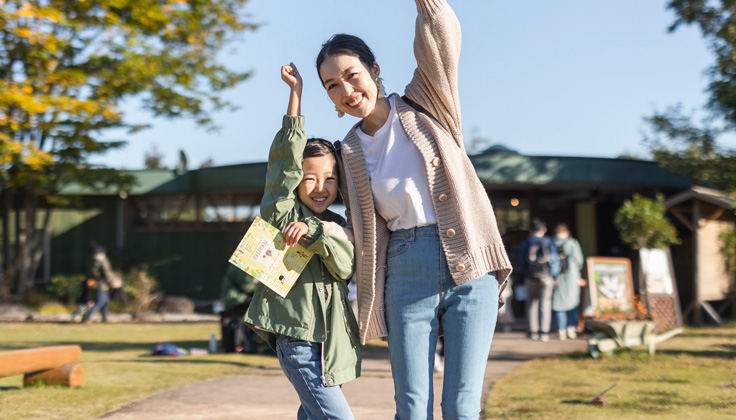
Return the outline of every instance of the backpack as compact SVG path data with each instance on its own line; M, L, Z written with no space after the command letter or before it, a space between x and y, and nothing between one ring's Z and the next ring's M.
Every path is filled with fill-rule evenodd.
M526 276L534 282L543 283L548 281L551 276L551 273L549 264L550 258L549 243L545 238L538 242L529 245L528 259Z

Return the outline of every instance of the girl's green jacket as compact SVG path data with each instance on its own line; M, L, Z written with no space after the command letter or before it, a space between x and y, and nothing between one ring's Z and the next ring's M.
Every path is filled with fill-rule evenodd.
M358 338L358 326L349 303L346 282L352 276L354 269L354 245L348 241L323 233L323 225L297 197L296 190L302 179L302 155L307 140L302 117L284 116L282 128L276 135L269 153L265 192L261 205L261 217L281 231L291 222L301 221L309 225L308 234L299 242L315 254L286 297L282 298L268 288L259 283L251 303L245 315L244 321L275 350L275 333L311 342L322 343L322 359L323 381L326 386L340 385L360 376L361 349ZM333 221L345 226L346 222L340 215L327 211L323 215L324 221Z

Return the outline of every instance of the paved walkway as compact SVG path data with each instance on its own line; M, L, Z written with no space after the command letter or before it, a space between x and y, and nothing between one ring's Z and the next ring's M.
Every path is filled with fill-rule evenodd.
M294 420L299 404L298 398L280 369L276 368L250 369L247 374L228 376L196 383L164 392L127 404L115 411L103 415L100 419L109 420L226 420L235 419ZM393 387L387 350L382 348L372 348L365 352L361 378L344 385L343 390L357 420L386 420L394 417ZM587 347L586 340L582 339L562 341L555 340L545 343L527 340L521 332L496 332L487 365L484 386L484 397L495 381L524 362L533 358L579 350L584 351ZM441 396L442 374L435 374L435 396ZM436 399L434 407L435 419L442 419L439 401Z

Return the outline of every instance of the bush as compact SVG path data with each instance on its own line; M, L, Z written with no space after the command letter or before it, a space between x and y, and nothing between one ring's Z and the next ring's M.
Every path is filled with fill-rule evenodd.
M74 274L70 275L60 275L52 276L49 284L46 289L50 296L65 304L70 306L75 305L81 294L82 288L82 284L85 279L84 274Z
M720 249L726 261L726 270L730 278L732 279L736 278L736 226L731 226L730 228L722 232L719 236L721 243Z
M634 249L648 248L652 249L665 248L671 245L680 243L675 228L666 217L666 210L663 197L658 194L655 201L634 193L632 200L626 200L623 205L619 208L614 216L614 223L619 232L622 241Z
M156 291L158 284L157 279L151 275L146 264L142 264L133 268L123 276L123 290L132 298L131 303L131 309L137 313L150 311L154 304L160 298Z

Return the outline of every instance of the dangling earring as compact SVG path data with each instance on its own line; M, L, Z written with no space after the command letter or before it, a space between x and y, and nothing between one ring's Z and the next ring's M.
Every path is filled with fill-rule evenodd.
M386 92L383 83L382 84L383 79L379 77L377 77L375 81L377 86L377 89L379 97L386 97Z
M337 108L337 106L335 106L335 110L337 113L338 118L340 118L344 117L345 113Z

